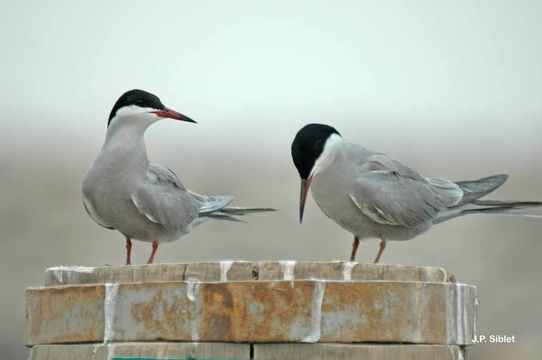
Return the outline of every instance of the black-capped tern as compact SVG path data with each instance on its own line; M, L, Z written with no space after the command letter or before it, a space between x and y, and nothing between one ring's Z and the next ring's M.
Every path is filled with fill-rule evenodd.
M122 95L115 104L109 116L106 138L99 154L83 181L81 186L84 206L87 212L94 221L105 228L117 230L126 237L126 264L131 264L131 239L152 242L152 250L148 263L153 262L159 243L173 241L190 232L192 228L211 218L237 221L234 216L273 210L266 208L228 207L234 197L229 195L204 196L186 189L175 173L166 167L148 161L143 134L149 126L159 120L167 118L194 123L190 118L164 106L157 96L142 90L131 90Z
M478 200L500 186L507 180L508 175L497 175L477 180L453 182L445 179L424 177L398 160L385 154L373 152L359 145L346 141L336 129L324 124L309 124L302 128L296 135L291 147L292 158L301 179L300 204L300 222L302 221L306 198L309 187L316 203L325 214L343 228L354 235L354 240L350 260L354 262L360 239L373 238L381 239L380 248L374 262L378 263L388 240L409 240L426 231L433 225L460 216L475 213L493 213L509 215L540 216L526 211L525 208L542 206L542 202L502 201Z

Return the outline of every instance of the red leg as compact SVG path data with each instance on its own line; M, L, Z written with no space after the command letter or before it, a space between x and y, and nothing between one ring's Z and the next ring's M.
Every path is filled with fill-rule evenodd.
M356 255L359 245L359 238L356 236L355 235L352 247L352 251L350 259L351 262L355 261Z
M380 248L378 253L375 259L374 264L379 263L379 261L383 252L386 247L387 241L385 240L381 240L380 244Z
M159 245L158 241L154 240L152 243L152 251L147 263L150 264L152 264L154 260L155 255Z
M131 256L132 244L131 239L127 237L126 240L126 265L131 265Z

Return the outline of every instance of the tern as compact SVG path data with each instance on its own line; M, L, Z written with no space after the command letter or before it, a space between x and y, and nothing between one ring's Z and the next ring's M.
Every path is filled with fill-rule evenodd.
M350 261L355 261L360 240L371 238L380 239L380 247L374 262L378 264L388 240L409 240L423 233L436 224L459 216L476 213L486 213L541 217L529 212L525 208L542 206L542 202L532 201L508 201L478 200L482 197L501 186L507 179L507 174L495 175L477 180L453 182L442 178L429 178L421 175L398 160L388 155L371 151L359 145L346 141L335 128L324 124L308 124L297 133L291 147L292 158L301 179L300 202L299 206L300 222L302 222L307 193L310 187L313 198L325 215L335 221L341 227L354 235Z
M83 203L88 214L97 224L109 229L117 230L124 235L126 243L126 264L131 264L132 239L148 242L152 242L152 251L147 263L153 263L159 243L173 241L188 233L196 226L210 218L239 221L235 216L274 210L267 208L228 207L234 196L226 195L204 196L188 190L173 171L161 165L149 162L144 141L144 134L149 126L161 119L171 119L194 123L190 118L164 106L158 97L148 92L136 89L124 93L114 105L109 117L105 141L96 159L81 184Z

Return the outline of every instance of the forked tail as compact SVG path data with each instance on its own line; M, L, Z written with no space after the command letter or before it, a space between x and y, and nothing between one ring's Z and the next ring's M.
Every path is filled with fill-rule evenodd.
M508 179L508 175L504 174L500 174L476 180L455 182L455 184L459 186L463 192L463 196L459 203L441 211L433 222L435 224L453 218L464 215L476 213L487 214L493 214L513 216L533 217L542 218L542 208L537 211L533 211L533 209L542 207L542 202L538 201L510 201L488 200L478 200L482 197L493 191L499 187Z
M204 222L209 219L227 220L229 221L246 222L237 218L237 217L256 213L276 211L276 209L268 208L235 207L229 205L234 197L230 195L215 195L211 196L203 195L192 192L190 192L193 198L198 204L200 209L199 213L199 217L197 221L198 224Z
M483 214L493 214L511 216L531 217L542 218L542 202L536 201L509 201L487 200L476 200L471 203L455 206L442 211L433 222L433 225L449 219L465 215L478 213ZM533 209L537 209L538 211L533 211Z
M473 213L487 213L508 215L515 216L542 217L542 211L537 212L530 210L534 208L538 208L542 206L542 202L538 201L510 201L488 200L477 200L470 204L471 206L462 211L466 213L472 212Z
M204 217L221 220L235 221L240 222L246 222L236 217L247 215L264 212L276 211L276 209L270 208L260 208L238 207L225 207L218 210L203 214L200 216Z

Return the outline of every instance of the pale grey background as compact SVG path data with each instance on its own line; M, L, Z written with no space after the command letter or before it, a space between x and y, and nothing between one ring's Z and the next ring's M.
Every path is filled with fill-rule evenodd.
M156 1L2 1L0 14L0 110L0 242L0 359L24 359L24 288L41 283L44 268L61 264L94 265L122 263L125 254L122 236L96 226L82 210L78 185L101 145L110 108L123 91L137 87L157 93L167 105L198 120L197 125L164 121L149 129L147 140L151 158L176 170L188 187L200 192L235 194L236 204L273 206L281 212L250 219L250 225L217 222L205 224L181 241L163 246L158 253L158 262L218 259L347 259L352 237L325 217L309 198L305 224L297 224L298 176L290 160L290 144L298 128L309 122L325 122L336 126L346 138L376 150L390 153L427 175L466 179L504 172L513 176L493 198L542 199L541 171L542 100L542 2L538 1ZM474 216L445 223L411 242L389 244L383 262L441 266L456 274L459 280L478 286L481 304L478 325L479 333L515 335L518 343L475 346L473 359L540 359L542 331L541 272L542 220L481 216ZM376 240L361 245L359 260L372 261L378 246ZM142 263L150 251L148 244L136 244L134 258Z

